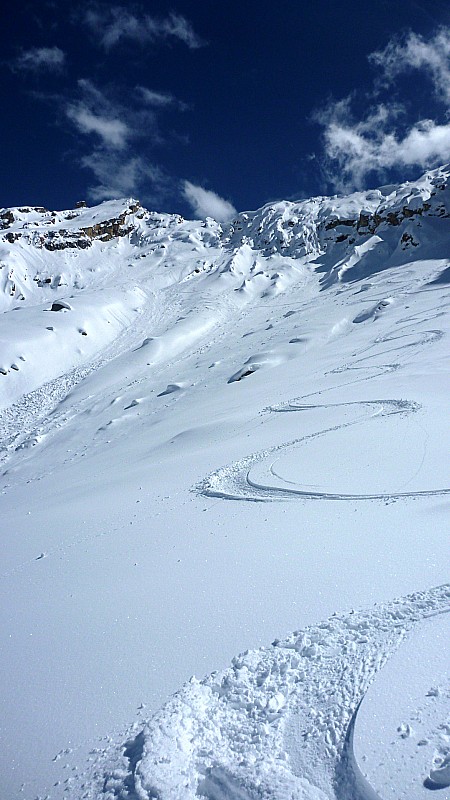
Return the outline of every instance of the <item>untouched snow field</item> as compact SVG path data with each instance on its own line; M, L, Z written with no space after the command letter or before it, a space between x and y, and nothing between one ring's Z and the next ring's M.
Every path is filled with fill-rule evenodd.
M442 790L441 797L450 786L450 762L449 671L448 644L450 640L450 618L439 616L433 617L415 631L392 658L364 697L356 718L353 734L353 754L357 768L367 779L380 798L428 798L430 790ZM430 686L430 675L434 680Z
M448 660L450 589L448 583L448 309L450 298L449 168L441 168L412 183L344 197L277 203L222 224L148 212L131 199L58 213L39 209L0 210L0 394L2 558L0 644L0 795L10 800L46 798L145 800L393 800L449 797L450 703L445 671Z

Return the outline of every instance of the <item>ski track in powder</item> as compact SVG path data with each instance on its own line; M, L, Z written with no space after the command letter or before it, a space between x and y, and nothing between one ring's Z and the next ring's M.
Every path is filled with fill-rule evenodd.
M206 496L235 500L260 501L288 500L293 498L327 500L385 500L445 495L450 493L450 488L439 488L428 490L419 490L406 492L370 493L359 494L347 493L337 493L290 488L286 485L282 488L273 485L261 484L251 479L251 470L254 466L289 448L293 448L321 436L359 424L376 415L372 414L365 418L342 423L272 447L249 456L229 466L218 470L210 475L200 484L199 489ZM275 413L302 412L322 408L339 407L350 408L354 406L377 407L379 416L386 417L395 414L406 414L416 412L420 407L415 403L403 400L371 400L338 404L306 405L298 403L301 398L297 402L293 400L282 406L268 409ZM286 484L291 482L276 474L272 462L269 467L269 472L275 477L281 478Z
M352 752L353 732L360 704L368 688L384 665L417 626L450 610L450 589L449 585L411 595L369 610L334 616L325 621L296 632L281 641L275 640L271 646L247 652L233 659L230 667L201 681L193 678L144 725L136 723L126 732L119 747L92 752L89 772L72 779L72 796L86 800L190 800L197 798L208 800L375 800L378 796L359 770Z
M421 497L429 497L450 494L450 488L444 487L406 492L340 493L293 488L286 485L294 482L281 478L285 484L282 488L269 484L262 484L252 479L251 472L254 466L268 460L274 455L299 446L314 439L370 420L376 414L366 414L363 418L341 423L251 454L230 465L218 469L205 478L197 488L203 495L225 499L267 502L271 501L296 499L311 500L380 500L385 501ZM374 374L364 375L342 386L369 381L373 378L399 369L422 347L433 344L443 338L443 331L436 329L409 333L404 330L415 323L411 318L407 318L400 329L377 338L360 352L354 355L351 365L346 364L334 369L333 374L354 370L374 370ZM368 408L375 407L379 416L386 417L396 414L406 415L418 411L420 407L417 403L401 399L371 400L344 403L308 405L301 402L306 396L264 409L269 413L304 412L322 408L332 408L347 409L356 406ZM371 364L374 358L401 351L404 362L389 364ZM396 342L395 346L384 350L377 346ZM268 472L279 479L271 462ZM378 347L376 354L362 355L374 347ZM430 317L421 317L420 322L429 323ZM433 318L444 312L433 313Z

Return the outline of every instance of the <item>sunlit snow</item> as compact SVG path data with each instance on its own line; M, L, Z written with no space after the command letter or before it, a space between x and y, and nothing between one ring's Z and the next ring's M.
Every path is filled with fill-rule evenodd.
M223 223L148 212L130 199L59 212L28 208L0 210L0 388L2 564L1 577L1 794L9 800L44 798L158 800L421 800L448 793L450 754L448 664L448 504L447 345L450 286L449 168L440 168L413 182L349 196L276 203Z

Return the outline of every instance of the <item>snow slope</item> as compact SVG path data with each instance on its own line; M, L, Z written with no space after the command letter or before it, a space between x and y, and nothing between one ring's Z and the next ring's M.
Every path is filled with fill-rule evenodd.
M449 606L446 511L448 507L447 349L449 285L449 168L442 167L414 182L350 196L275 203L222 224L148 212L132 199L61 212L25 208L0 210L0 405L3 562L1 573L0 788L4 797L143 798L318 798L423 797L437 785L445 792L448 693L440 685L439 656L449 637L428 634L432 624L443 628ZM391 773L377 766L393 726L410 725L411 709L402 685L420 693L439 684L439 695L422 715L424 746L410 736ZM395 684L395 702L386 702L383 680L390 663L402 678ZM430 655L420 676L409 667L424 642ZM228 670L191 682L167 700L192 675L211 674L247 648ZM418 752L427 754L408 774L407 766ZM379 725L368 725L375 708Z
M391 798L428 797L430 790L448 789L450 785L449 765L450 757L448 643L450 639L450 621L448 616L435 616L414 632L390 661L364 697L357 714L353 738L353 752L356 766L376 791L379 797ZM430 685L430 675L434 681Z

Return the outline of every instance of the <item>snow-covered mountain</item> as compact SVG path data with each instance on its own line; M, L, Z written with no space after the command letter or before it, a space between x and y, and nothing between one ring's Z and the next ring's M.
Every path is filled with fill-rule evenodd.
M132 198L59 212L27 207L0 210L0 410L3 540L1 658L2 797L15 798L229 799L281 798L354 800L424 798L432 788L449 786L448 701L443 654L448 641L447 530L446 525L448 432L445 423L448 389L446 366L450 272L450 167L441 167L413 182L337 197L274 203L224 223L149 212Z

